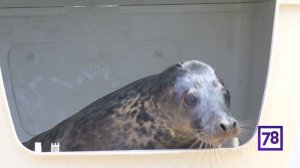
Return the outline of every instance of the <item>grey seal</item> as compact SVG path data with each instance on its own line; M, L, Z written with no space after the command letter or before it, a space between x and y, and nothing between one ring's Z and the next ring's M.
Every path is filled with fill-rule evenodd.
M95 101L74 115L66 119L49 130L38 135L23 144L29 149L34 150L34 142L42 142L42 151L50 151L50 143L59 142L61 151L86 151L109 150L153 149L177 149L192 148L197 144L209 144L204 146L217 147L225 141L238 135L240 127L238 121L230 115L230 93L225 87L223 82L212 67L205 63L196 60L192 60L181 63L178 63L169 67L161 73L140 79L121 88Z

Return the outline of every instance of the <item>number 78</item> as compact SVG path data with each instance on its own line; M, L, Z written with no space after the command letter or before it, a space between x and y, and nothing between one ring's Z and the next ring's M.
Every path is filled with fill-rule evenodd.
M263 132L262 135L266 135L266 137L263 143L263 145L267 145L265 144L268 142L270 135L271 137L271 143L273 144L277 144L279 141L278 135L279 135L277 131L273 131L271 132Z

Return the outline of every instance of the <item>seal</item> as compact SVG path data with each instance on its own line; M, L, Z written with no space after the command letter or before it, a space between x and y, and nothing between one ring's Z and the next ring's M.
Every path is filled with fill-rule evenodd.
M191 60L171 66L161 73L140 79L95 101L74 115L68 118L52 128L34 137L23 144L29 149L34 150L34 142L42 142L42 151L50 151L50 144L60 142L60 151L86 151L109 150L152 149L173 149L194 148L195 144L199 144L197 148L212 147L216 147L228 139L237 136L239 132L239 123L230 114L230 95L223 82L218 76L213 68L207 64L196 60Z

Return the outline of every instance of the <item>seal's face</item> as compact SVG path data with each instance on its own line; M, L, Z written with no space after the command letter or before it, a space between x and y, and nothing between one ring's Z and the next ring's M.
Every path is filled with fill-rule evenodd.
M230 96L228 91L219 77L215 74L214 70L208 65L199 61L189 61L180 65L179 68L182 73L176 77L174 88L172 89L175 94L176 99L180 113L185 113L190 119L191 123L190 123L198 139L213 146L217 146L230 138L237 136L239 129L239 124L234 118L230 116L229 105L230 107Z

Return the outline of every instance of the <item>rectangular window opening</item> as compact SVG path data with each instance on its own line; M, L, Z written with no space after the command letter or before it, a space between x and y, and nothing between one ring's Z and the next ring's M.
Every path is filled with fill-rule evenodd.
M260 1L233 3L207 4L203 3L189 4L130 5L110 7L90 7L86 8L68 7L63 10L59 9L59 14L49 10L48 14L41 14L42 9L27 14L25 10L18 14L18 8L0 10L0 22L2 26L0 37L6 43L7 55L1 55L1 65L8 101L17 135L21 142L26 142L37 135L50 129L62 122L68 122L64 127L56 127L56 130L48 132L46 136L37 137L35 142L42 142L42 150L51 151L51 143L60 142L60 150L88 151L146 149L195 149L221 146L225 148L237 147L250 141L256 129L259 118L268 70L275 5L275 1ZM175 70L197 72L204 71L187 63L190 60L197 60L209 64L216 72L205 78L198 73L183 74ZM169 75L161 74L172 64L176 68ZM77 119L65 120L77 113ZM59 144L53 144L53 151L57 150ZM130 83L146 77L150 77L133 84ZM213 145L202 143L200 141L210 141ZM113 131L107 126L115 124ZM104 115L96 115L98 109ZM98 143L107 144L97 148ZM174 78L174 71L180 74ZM229 106L229 96L226 90L230 93L230 109ZM235 133L235 129L239 132L236 139ZM97 104L89 105L99 99ZM190 137L196 133L196 139ZM224 140L225 134L230 137ZM33 149L35 144L28 145ZM213 72L206 69L205 73Z

